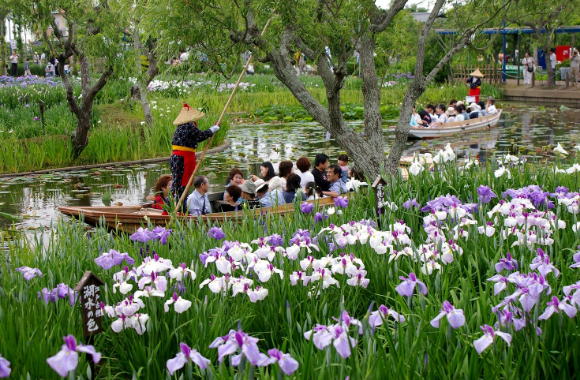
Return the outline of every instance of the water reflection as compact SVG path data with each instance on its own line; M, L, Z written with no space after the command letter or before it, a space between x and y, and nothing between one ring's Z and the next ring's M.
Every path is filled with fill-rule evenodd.
M51 222L61 217L56 208L62 205L80 206L103 205L103 193L111 192L111 205L144 203L159 176L170 172L167 164L115 167L73 172L58 172L51 175L2 179L0 183L0 212L25 216L19 227L26 229L47 229ZM555 145L559 142L568 150L580 140L577 112L541 112L536 108L531 108L523 112L505 112L497 127L490 130L429 140L409 141L406 153L421 152L432 152L449 142L459 157L478 157L481 162L487 162L494 153L505 154L535 155L542 152L541 148L549 144ZM280 160L295 160L304 155L312 159L317 152L327 153L334 163L341 150L333 141L325 141L325 132L321 127L311 124L286 126L237 126L229 135L231 146L224 152L209 156L204 163L203 173L209 176L213 192L223 190L229 169L239 167L246 175L259 173L259 164L264 161L272 161L276 169ZM0 228L10 227L11 222L0 216ZM391 136L385 127L385 141L388 151L391 141ZM362 126L353 126L358 132L362 132Z

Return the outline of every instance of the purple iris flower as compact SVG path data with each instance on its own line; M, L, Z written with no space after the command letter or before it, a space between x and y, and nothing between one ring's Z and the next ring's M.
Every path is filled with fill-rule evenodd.
M223 239L226 235L225 234L220 227L212 227L208 233L207 236L214 239L219 240Z
M338 197L334 199L334 202L337 207L339 207L346 208L348 205L348 199L345 195L344 197Z
M416 275L412 271L409 275L409 279L402 276L398 277L404 281L400 283L395 289L401 296L412 297L415 287L418 286L419 290L423 295L427 295L427 288L425 284L417 279Z
M38 121L41 119L39 117L35 116L34 119L34 121Z
M0 378L5 378L9 377L10 373L11 373L10 362L4 358L0 354Z
M439 329L440 321L446 315L450 326L454 329L457 329L465 324L465 317L462 309L456 309L447 301L443 301L443 307L440 311L440 313L429 323L434 327Z
M301 202L300 208L302 213L308 214L312 212L314 207L314 204L312 203L303 202L302 204Z
M484 331L484 336L480 338L473 342L475 348L479 355L482 352L494 342L496 336L498 336L504 340L505 340L508 345L509 346L513 337L509 334L499 331L495 331L490 325L485 325L480 327Z
M113 266L120 265L125 261L129 265L134 265L135 260L128 255L128 253L121 253L111 248L110 251L102 254L95 259L95 263L99 266L106 270L112 268Z
M173 375L175 371L176 371L184 367L184 365L191 361L201 368L206 369L210 361L194 349L192 349L184 343L180 343L180 350L182 351L177 353L176 357L167 361L166 366L170 374Z
M51 290L47 288L43 288L38 294L38 298L48 304L50 302L55 302L59 299L63 299L69 296L69 300L72 307L78 298L78 292L74 291L74 289L63 283L59 283L55 288Z
M517 270L518 268L518 264L517 260L513 259L511 255L508 251L506 259L500 259L500 260L495 266L496 271L499 273L504 269L508 270L509 271Z
M546 309L543 314L538 317L538 320L546 320L550 318L554 313L560 313L560 311L564 311L568 316L568 317L572 318L577 314L577 309L573 306L567 303L573 298L569 296L564 297L562 301L559 301L557 297L552 296L552 301L547 303L548 307Z
M154 228L152 232L155 234L155 238L159 240L162 245L166 245L167 243L167 238L169 237L173 230L162 227L157 226L159 227Z
M325 213L317 212L314 217L314 218L315 223L319 223L317 222L322 221L327 219L330 217Z
M154 235L152 231L149 231L146 227L144 230L141 226L135 233L130 236L131 241L138 241L144 243L154 239Z
M218 358L220 365L225 357L237 353L241 348L241 353L232 356L231 361L232 366L237 367L240 363L243 355L248 361L252 365L264 366L273 363L265 354L261 354L257 345L258 339L250 336L240 329L237 331L231 329L227 336L217 338L210 344L209 348L218 348Z
M412 207L419 208L420 208L420 204L416 201L416 198L410 199L410 198L405 202L403 203L402 207L406 208L407 209L411 209Z
M384 305L380 305L378 311L372 312L368 320L369 324L373 329L378 326L382 325L388 318L390 315L397 322L401 322L401 323L405 321L405 317L401 316L395 311L389 308Z
M285 374L289 376L298 369L299 365L297 361L288 354L284 354L279 350L274 348L267 351L270 358L275 359L278 363L281 369Z
M51 368L55 371L62 377L66 377L70 371L75 371L78 365L78 352L81 352L92 355L94 363L98 363L101 357L100 353L96 352L95 348L91 345L87 345L77 344L75 337L71 335L69 335L62 338L65 342L60 351L54 356L47 359L47 362Z
M42 273L39 269L35 268L32 268L25 266L18 268L15 270L23 274L26 281L30 281L33 278L37 276L42 277Z
M283 242L283 241L281 236L277 234L274 234L270 236L268 242L272 247L282 246Z
M497 196L488 186L482 185L477 189L477 192L479 196L482 203L486 203L486 204L490 202L492 198L497 198Z

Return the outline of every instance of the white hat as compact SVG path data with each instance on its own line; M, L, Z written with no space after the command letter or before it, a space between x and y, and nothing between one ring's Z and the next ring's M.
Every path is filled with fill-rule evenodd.
M479 108L480 109L479 105L474 102L472 103L467 107L471 109L475 109Z
M453 108L455 107L449 107L447 110L447 114L450 115L455 115L456 113L455 109Z
M462 101L457 101L457 103L455 104L460 105L464 105L464 102Z
M261 179L257 179L254 183L256 191L257 192L264 186L268 184L263 180Z

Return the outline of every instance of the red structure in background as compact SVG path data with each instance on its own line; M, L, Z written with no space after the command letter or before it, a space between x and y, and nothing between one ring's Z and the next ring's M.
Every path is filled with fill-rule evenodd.
M570 59L570 47L569 45L567 46L557 46L556 49L556 58L557 62L562 62L565 60Z

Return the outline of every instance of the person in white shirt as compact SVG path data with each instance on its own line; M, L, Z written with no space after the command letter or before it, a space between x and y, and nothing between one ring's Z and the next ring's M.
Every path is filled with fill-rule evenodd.
M447 109L446 115L447 114L448 119L447 120L448 123L457 121L456 119L456 115L455 108L451 106Z
M18 76L17 75L17 69L18 61L19 57L16 51L17 50L12 50L12 53L10 57L11 67L11 75L14 77Z
M194 179L193 183L195 188L193 193L189 195L187 199L188 211L190 215L205 215L211 213L211 204L207 195L209 188L209 183L207 177L203 176L199 176Z
M490 97L487 102L486 109L486 113L487 115L499 113L495 106L495 101L494 99Z
M455 119L455 121L465 121L465 118L463 114L462 113L463 110L462 109L461 104L456 104L454 108L456 114Z
M532 78L533 73L535 69L535 62L534 58L530 56L529 52L525 52L525 57L522 62L524 71L524 84L531 84Z
M549 57L552 70L554 70L555 72L556 66L556 56L554 48L550 49L550 55Z
M41 53L40 58L40 62L38 63L43 64L44 61L46 57L45 53L43 53L45 52Z
M579 77L580 58L580 54L577 49L574 49L571 56L570 61L570 77L572 84L574 88L577 84Z
M311 172L311 163L307 157L300 157L296 162L296 166L300 172L295 172L300 176L301 180L301 185L300 183L301 188L305 188L306 184L310 182L315 182L314 176Z
M433 120L435 120L431 125L431 127L435 127L440 126L448 122L448 117L446 113L445 112L445 105L441 104L438 104L435 109L435 113L437 118Z
M436 122L438 118L438 116L435 111L435 106L431 104L428 104L425 108L431 119L431 123Z

